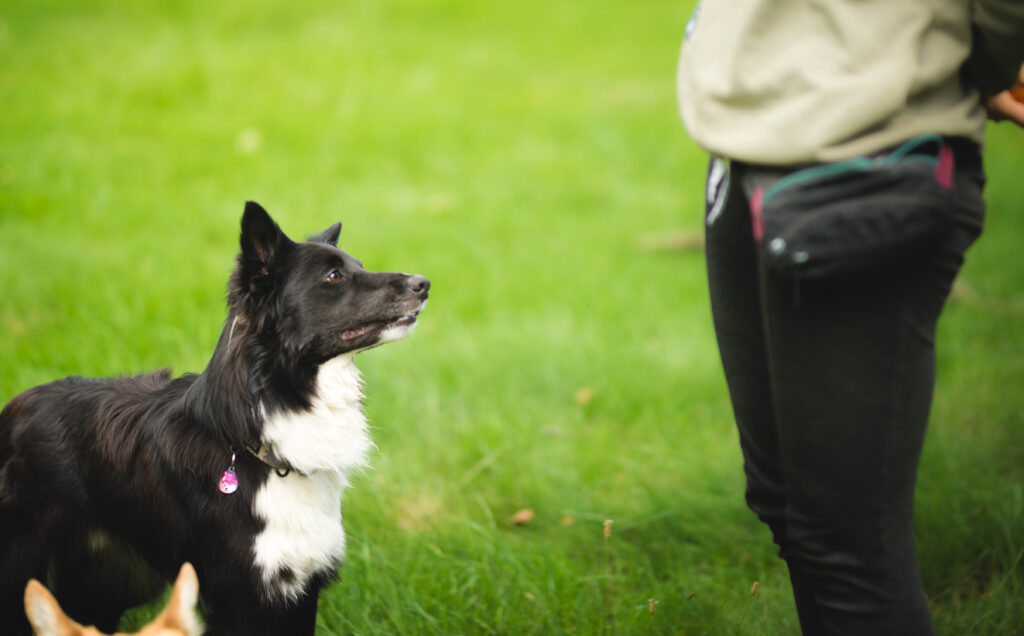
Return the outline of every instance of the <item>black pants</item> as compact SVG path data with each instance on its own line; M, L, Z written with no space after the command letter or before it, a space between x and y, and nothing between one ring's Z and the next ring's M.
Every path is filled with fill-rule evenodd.
M933 634L931 617L918 572L912 525L915 480L934 388L936 323L964 254L979 233L983 214L981 162L977 150L959 153L955 184L961 204L956 228L925 255L911 263L842 280L794 283L766 270L753 240L748 198L752 182L765 179L765 170L733 163L731 171L713 161L708 184L707 263L714 323L743 453L749 506L770 529L789 570L803 634Z

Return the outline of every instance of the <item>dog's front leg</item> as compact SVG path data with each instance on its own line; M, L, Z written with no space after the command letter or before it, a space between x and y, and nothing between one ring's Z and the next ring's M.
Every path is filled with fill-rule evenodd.
M284 607L266 606L263 601L256 599L245 601L236 598L230 611L224 611L224 608L211 608L206 617L204 635L209 636L311 636L315 635L318 597L318 590L306 593L293 604Z
M283 633L294 634L298 636L311 636L315 635L319 590L315 589L306 593L288 612L288 629Z

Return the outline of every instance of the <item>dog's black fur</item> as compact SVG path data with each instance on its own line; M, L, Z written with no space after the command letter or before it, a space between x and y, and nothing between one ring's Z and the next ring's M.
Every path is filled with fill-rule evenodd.
M254 561L254 539L266 525L254 508L255 492L269 479L281 479L281 466L241 450L261 437L267 414L302 412L314 401L318 368L328 360L377 345L386 327L411 325L426 300L430 282L420 276L365 271L360 262L336 247L340 223L303 243L292 242L259 205L249 202L242 217L241 253L229 283L227 321L205 372L173 379L168 371L113 379L69 378L31 389L12 399L0 413L0 633L31 634L20 602L29 577L45 580L73 619L112 632L126 609L152 599L187 560L197 567L209 634L313 634L319 590L334 577L336 562L313 571L298 595L284 597L266 593L266 576ZM240 487L233 495L221 494L217 484L233 453ZM285 569L275 574L286 579L297 575Z

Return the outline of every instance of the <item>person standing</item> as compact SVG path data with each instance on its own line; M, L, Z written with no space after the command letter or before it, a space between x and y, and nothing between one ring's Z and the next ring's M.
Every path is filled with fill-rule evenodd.
M986 116L1024 125L1024 104L1007 89L1024 79L1024 3L1005 0L703 0L687 27L678 76L680 114L689 133L711 156L706 195L706 254L712 317L743 453L747 504L771 530L789 572L803 634L930 634L934 631L916 560L912 521L916 475L934 389L936 324L966 251L980 233L984 215L981 148Z

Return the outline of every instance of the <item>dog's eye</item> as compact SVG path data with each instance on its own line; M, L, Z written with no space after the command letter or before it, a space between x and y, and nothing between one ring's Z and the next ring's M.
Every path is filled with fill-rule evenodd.
M325 279L329 282L340 282L344 279L344 275L342 271L338 269L333 269L326 275Z

